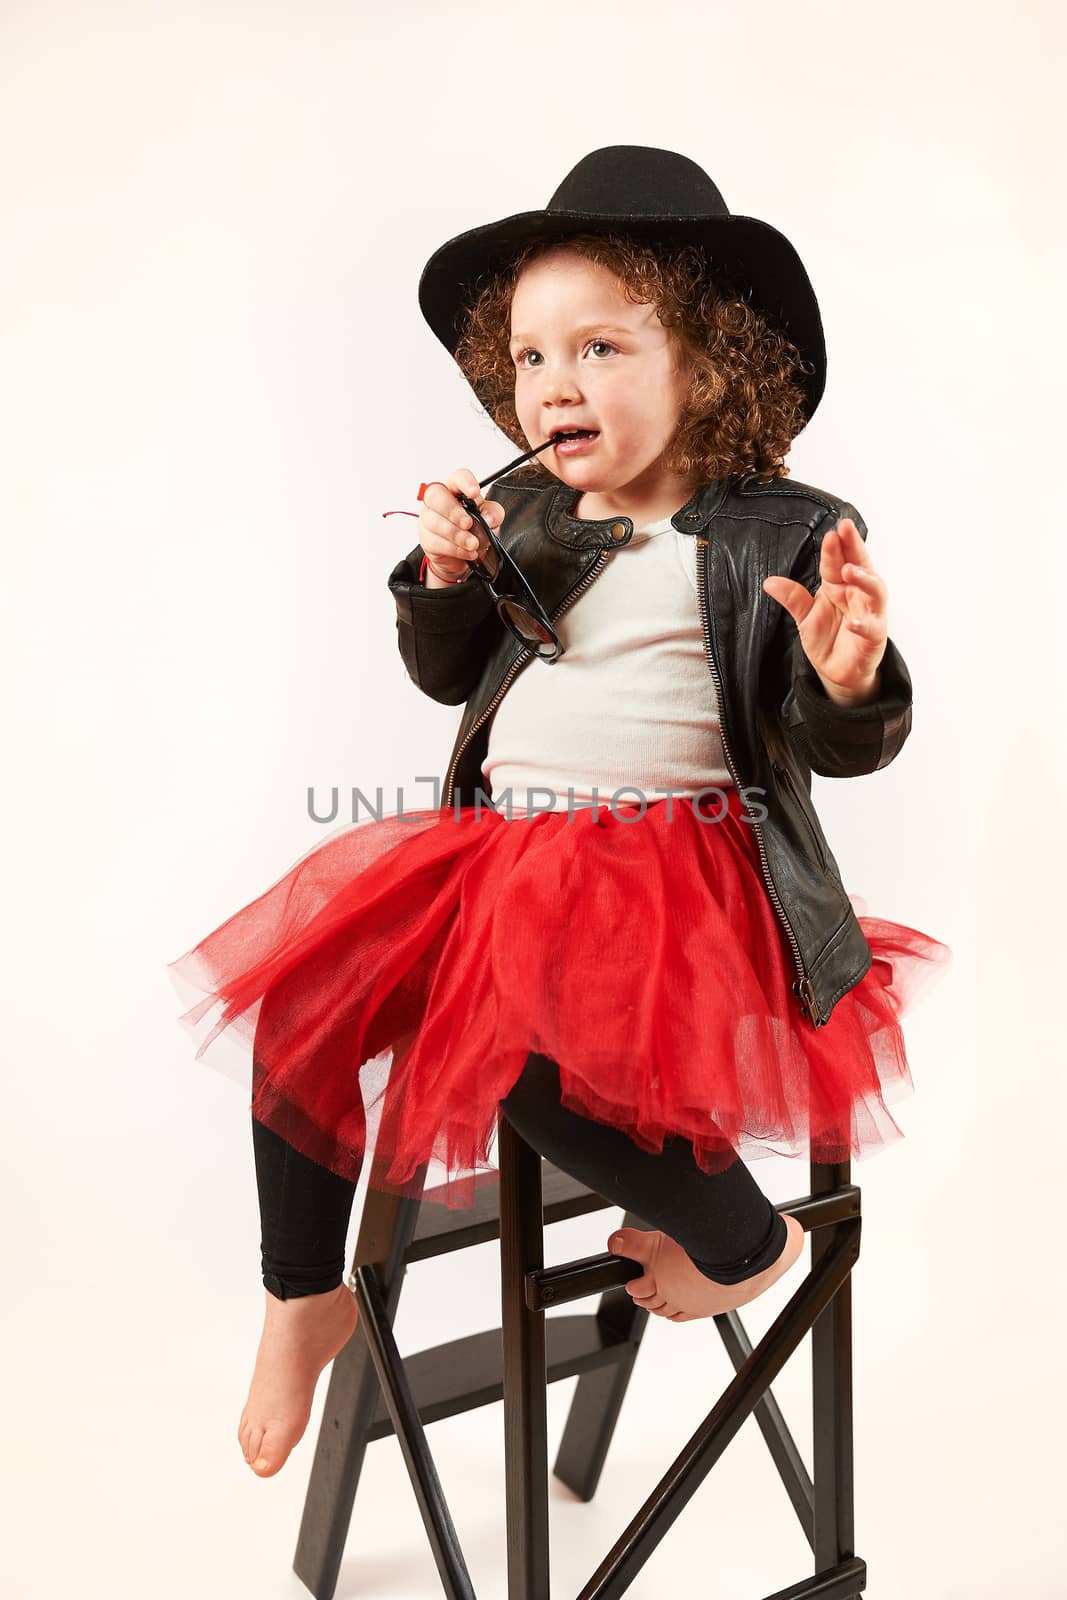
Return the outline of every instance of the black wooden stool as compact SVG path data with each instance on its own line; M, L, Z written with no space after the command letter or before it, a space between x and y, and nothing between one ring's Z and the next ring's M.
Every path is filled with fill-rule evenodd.
M639 1264L605 1253L545 1268L543 1226L614 1204L548 1163L524 1141L502 1111L499 1120L499 1178L481 1186L472 1209L459 1211L406 1198L375 1190L372 1170L350 1280L361 1312L356 1332L333 1363L293 1567L318 1600L333 1597L367 1444L395 1432L406 1463L446 1596L451 1600L474 1600L475 1596L424 1430L435 1420L504 1399L508 1600L549 1600L549 1512L547 1446L547 1383L580 1374L553 1471L584 1501L595 1493L648 1317L621 1286L644 1271ZM811 1195L777 1208L796 1217L811 1236L812 1269L754 1349L736 1311L713 1317L736 1375L575 1600L612 1600L625 1592L750 1413L754 1414L814 1554L814 1574L764 1600L855 1600L866 1586L866 1564L853 1554L852 1371L850 1273L860 1248L860 1195L846 1163L832 1167L811 1164ZM496 1238L501 1246L502 1326L401 1358L391 1332L407 1264ZM812 1334L813 1472L810 1476L768 1387L809 1330ZM596 1314L545 1318L545 1309L598 1294ZM622 1226L648 1226L627 1211Z

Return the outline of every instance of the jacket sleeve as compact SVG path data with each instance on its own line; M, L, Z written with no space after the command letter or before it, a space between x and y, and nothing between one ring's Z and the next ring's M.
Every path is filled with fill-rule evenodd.
M433 590L418 581L423 552L419 544L394 567L387 582L396 604L399 653L410 678L421 691L440 703L452 705L464 702L474 690L503 626L487 588L473 576L461 584Z
M862 706L842 707L830 699L803 649L795 622L788 614L782 619L787 641L785 679L787 686L781 709L782 726L797 755L819 776L850 777L870 773L888 765L901 749L912 728L912 684L906 665L892 638L887 638L880 668L880 692L878 698ZM809 561L802 573L792 575L815 595L820 585L819 566L822 539L844 517L852 519L864 540L868 529L856 509L845 501L818 526L808 547Z

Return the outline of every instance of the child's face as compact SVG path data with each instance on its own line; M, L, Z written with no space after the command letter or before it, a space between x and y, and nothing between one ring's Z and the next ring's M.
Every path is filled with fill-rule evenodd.
M523 271L514 290L511 307L511 354L515 369L515 406L519 422L531 446L541 444L560 428L588 427L598 430L598 437L574 455L551 448L539 457L550 471L591 498L585 515L610 515L690 488L664 470L663 456L678 426L688 378L671 333L660 322L653 306L633 304L611 271L563 247L537 259Z

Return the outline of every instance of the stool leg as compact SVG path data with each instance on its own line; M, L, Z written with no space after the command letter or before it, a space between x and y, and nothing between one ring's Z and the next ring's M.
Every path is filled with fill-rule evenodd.
M500 1223L508 1600L549 1600L549 1526L547 1436L547 1381L545 1312L529 1310L526 1303L526 1274L544 1267L543 1208L540 1153L526 1143L501 1110L498 1142Z
M317 1600L329 1600L334 1595L367 1446L367 1434L379 1400L380 1385L365 1333L358 1328L333 1363L292 1568ZM394 1321L405 1274L405 1255L418 1223L419 1201L374 1189L373 1173L364 1204L355 1259L357 1266L369 1261L379 1266L389 1321Z
M854 1495L851 1283L849 1273L812 1327L813 1479L814 1498L813 1541L816 1573L832 1569L854 1556ZM829 1166L812 1162L810 1167L812 1195L820 1195L850 1184L850 1162ZM813 1271L832 1245L835 1228L818 1229L811 1238Z
M609 1365L582 1372L576 1385L553 1468L554 1474L585 1502L591 1501L596 1492L635 1364L640 1343L651 1314L636 1303L623 1287L602 1293L596 1313L597 1320L616 1337L626 1334L630 1348ZM621 1226L646 1230L648 1224L633 1211L625 1211Z

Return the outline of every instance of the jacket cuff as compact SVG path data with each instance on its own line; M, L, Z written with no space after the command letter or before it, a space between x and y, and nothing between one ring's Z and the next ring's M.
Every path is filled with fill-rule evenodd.
M804 653L798 637L794 642L796 653L792 685L796 711L816 744L858 755L863 752L873 769L887 761L898 746L910 718L912 703L912 685L905 663L891 638L887 638L885 650L880 666L881 681L879 697L863 705L841 706L828 696L819 677Z
M424 552L419 544L392 569L387 581L396 605L398 618L425 633L444 633L470 629L486 618L494 609L495 604L486 586L473 578L460 583L437 589L429 589L418 579Z

